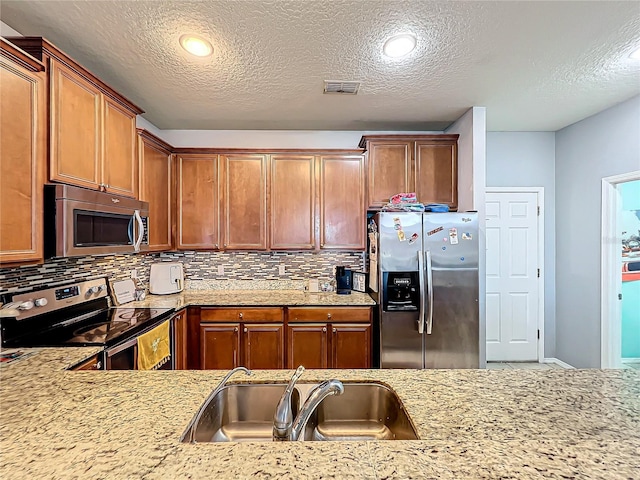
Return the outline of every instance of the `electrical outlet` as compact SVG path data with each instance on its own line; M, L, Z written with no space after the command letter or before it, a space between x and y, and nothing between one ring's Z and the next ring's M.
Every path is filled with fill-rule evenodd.
M285 265L279 265L278 268L279 275L285 275Z
M218 268L218 275L224 275L225 271L224 265L219 265Z
M137 271L136 269L132 269L130 272L130 278L135 279L137 278Z

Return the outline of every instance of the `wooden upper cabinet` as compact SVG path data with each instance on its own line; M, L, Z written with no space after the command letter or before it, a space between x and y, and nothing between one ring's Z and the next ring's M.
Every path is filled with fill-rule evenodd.
M89 188L107 191L115 194L136 197L138 186L137 173L135 116L145 112L42 37L12 37L11 41L23 50L32 55L48 67L49 139L49 180Z
M367 168L367 205L371 208L378 208L389 202L390 197L398 193L415 192L420 203L443 203L449 205L451 210L457 210L457 148L458 134L434 134L430 135L375 135L362 137L359 147L366 148Z
M389 202L389 198L397 193L412 191L412 171L411 162L412 142L399 140L370 141L367 150L368 172L368 191L367 206L382 206Z
M44 66L0 38L0 264L43 261L42 216L43 175L46 159L46 114Z
M363 157L359 155L344 155L330 156L320 156L320 249L337 249L364 250L365 246L366 211L364 203L364 197L365 185L364 178Z
M451 210L457 210L457 201L458 197L457 186L458 181L457 174L457 138L447 138L440 140L424 140L416 142L415 157L416 194L421 203L437 203L448 204Z
M149 241L149 251L164 251L173 249L172 232L172 182L173 178L170 146L148 132L140 129L138 137L139 183L139 196L141 200L149 203L148 233Z
M274 250L300 250L315 249L315 219L316 215L315 198L315 157L311 155L271 155L270 209L270 248Z
M52 59L50 63L50 92L51 96L50 117L50 180L97 189L102 182L101 165L102 98L98 88L65 65Z
M267 246L267 201L266 197L267 181L267 155L253 154L235 154L220 156L221 174L221 181L223 190L222 201L223 245L224 249L247 250L265 250Z
M103 151L102 176L106 191L115 194L137 197L138 191L138 169L135 145L136 145L136 115L112 100L105 96L103 107Z
M177 186L176 203L176 249L218 249L220 241L219 216L219 207L218 156L189 154L176 156L176 182Z

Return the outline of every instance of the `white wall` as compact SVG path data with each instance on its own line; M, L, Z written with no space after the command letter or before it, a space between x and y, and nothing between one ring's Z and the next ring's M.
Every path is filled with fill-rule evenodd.
M543 266L544 288L544 356L548 358L555 357L556 328L555 311L555 297L556 291L555 270L555 132L487 132L487 187L544 187L544 204L542 208L544 215L544 247L545 257Z
M479 240L479 326L480 330L479 343L480 367L485 367L486 363L486 267L485 208L486 170L486 109L482 107L473 107L446 129L446 133L459 134L458 147L458 211L476 210L478 214Z
M21 34L14 29L8 25L1 21L0 22L0 36L4 37L15 36L22 36Z
M603 177L626 173L640 169L640 95L629 100L556 132L556 357L576 367L600 367L600 307L601 203L601 181Z
M228 148L262 148L266 149L277 148L325 149L358 149L359 141L363 135L374 134L404 134L443 133L430 131L413 132L349 131L305 131L261 130L162 130L162 138L170 144L176 147L205 147Z

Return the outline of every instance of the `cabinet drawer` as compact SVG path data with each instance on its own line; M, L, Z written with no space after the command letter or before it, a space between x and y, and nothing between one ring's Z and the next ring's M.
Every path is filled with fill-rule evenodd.
M336 308L326 307L315 307L311 308L301 307L288 308L288 322L332 322L332 323L347 322L351 323L356 322L366 323L370 322L370 315L371 309L368 307L340 307Z
M95 355L70 368L70 370L102 370L102 364L99 359L99 355Z
M227 322L231 321L254 322L283 322L282 308L202 308L200 312L200 320L203 322Z

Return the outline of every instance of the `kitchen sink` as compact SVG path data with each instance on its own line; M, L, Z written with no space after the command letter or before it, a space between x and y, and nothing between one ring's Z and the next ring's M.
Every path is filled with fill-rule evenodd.
M301 441L366 441L389 440L418 440L414 426L396 393L389 387L380 383L356 383L344 382L344 393L339 396L326 397L319 405L309 420L302 436ZM192 431L194 442L253 442L272 441L273 420L276 407L286 388L286 384L250 384L231 384L224 387L202 408L202 414L199 419L194 417L181 438L181 442L190 443ZM292 396L292 410L294 418L311 390L315 387L316 383L300 383L295 386Z

